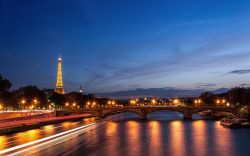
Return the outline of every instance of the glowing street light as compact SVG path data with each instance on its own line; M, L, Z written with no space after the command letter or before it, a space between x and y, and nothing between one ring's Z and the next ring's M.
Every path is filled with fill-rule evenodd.
M153 100L151 101L154 106L156 102L156 100L155 99L151 99Z
M21 102L23 105L27 102L23 99Z
M174 99L174 104L178 104L179 102L179 100L178 99Z
M197 99L193 102L196 104L201 104L203 102L199 99Z
M4 108L3 107L0 103L0 109Z
M219 99L215 101L217 102L215 103L220 104L225 104L226 102L226 100L224 99L221 100Z
M37 101L39 100L35 99L33 101L35 105L39 102Z
M130 104L136 104L136 101L131 99L130 102Z
M65 106L69 106L69 105L68 101L65 105Z
M227 105L228 108L230 105L230 103L225 104Z

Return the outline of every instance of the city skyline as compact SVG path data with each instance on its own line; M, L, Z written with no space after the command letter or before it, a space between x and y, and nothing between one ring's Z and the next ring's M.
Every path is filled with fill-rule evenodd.
M250 24L248 7L250 2L238 3L231 1L218 2L214 1L191 1L188 5L182 1L155 3L141 3L137 2L131 3L110 1L110 3L89 1L75 3L63 2L59 4L43 2L35 3L31 1L25 3L2 1L1 5L4 9L0 12L2 24L0 24L1 41L0 52L0 66L1 74L13 83L13 89L30 84L39 86L41 88L54 88L56 81L56 73L57 69L56 58L60 52L64 60L63 78L66 92L77 90L81 84L86 92L97 93L116 93L122 91L134 91L142 89L149 91L153 89L188 90L197 94L198 91L224 89L236 86L249 87L250 61L249 32L248 28ZM222 6L227 2L227 7Z

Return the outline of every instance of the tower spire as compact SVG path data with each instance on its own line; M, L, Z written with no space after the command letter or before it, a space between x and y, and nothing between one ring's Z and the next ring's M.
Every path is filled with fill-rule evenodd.
M60 94L64 94L63 82L62 77L62 59L60 55L60 53L58 59L58 63L57 78L56 87L55 91Z
M82 93L83 93L83 90L81 85L80 84L80 88L79 92Z

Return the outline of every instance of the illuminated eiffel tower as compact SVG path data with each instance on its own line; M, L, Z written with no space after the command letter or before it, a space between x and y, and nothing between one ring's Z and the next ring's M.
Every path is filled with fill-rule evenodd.
M59 54L58 63L57 78L56 87L55 91L60 94L64 94L63 82L62 77L62 59Z

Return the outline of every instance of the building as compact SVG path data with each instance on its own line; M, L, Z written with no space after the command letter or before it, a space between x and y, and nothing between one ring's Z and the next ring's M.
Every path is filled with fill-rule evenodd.
M81 85L80 88L79 92L82 93L83 93L83 90Z
M59 54L58 63L57 78L55 92L59 93L60 94L64 94L64 90L62 76L62 59Z

